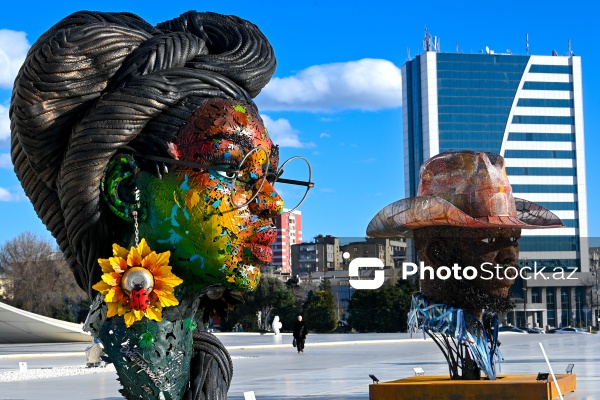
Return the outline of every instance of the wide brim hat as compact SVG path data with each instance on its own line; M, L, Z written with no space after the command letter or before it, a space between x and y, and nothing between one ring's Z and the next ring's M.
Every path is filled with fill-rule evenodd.
M472 228L506 228L535 229L564 227L560 219L554 213L535 203L522 199L513 197L510 183L506 174L503 156L492 153L465 151L443 153L429 159L421 166L419 186L417 196L397 201L383 208L370 222L367 228L367 236L372 237L412 237L412 230L428 226L445 225Z

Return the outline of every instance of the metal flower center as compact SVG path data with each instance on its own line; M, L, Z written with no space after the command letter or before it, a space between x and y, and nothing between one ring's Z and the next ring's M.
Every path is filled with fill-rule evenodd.
M135 288L142 288L146 289L149 294L152 290L154 285L154 279L152 274L146 268L140 267L132 267L126 271L123 275L121 282L121 286L125 291L129 292Z

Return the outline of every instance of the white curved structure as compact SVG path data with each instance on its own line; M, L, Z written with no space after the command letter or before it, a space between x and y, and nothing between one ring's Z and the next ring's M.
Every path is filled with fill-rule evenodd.
M0 344L13 343L38 343L81 342L91 342L92 338L89 334L82 331L83 324L76 324L47 317L18 309L0 302Z

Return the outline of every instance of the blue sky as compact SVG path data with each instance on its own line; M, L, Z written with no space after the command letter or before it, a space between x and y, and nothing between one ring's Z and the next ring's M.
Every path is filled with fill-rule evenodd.
M593 32L597 24L597 13L589 8L589 2L530 1L526 2L408 2L373 0L366 2L311 0L296 2L266 1L171 1L118 2L105 0L69 2L32 1L1 6L0 29L0 244L26 230L51 238L21 190L10 163L8 110L13 80L29 46L52 25L71 13L80 10L133 12L153 24L174 18L187 10L210 11L242 17L258 25L273 45L279 63L275 78L256 99L266 124L274 139L282 145L282 159L300 154L311 161L316 186L302 207L304 241L318 234L363 237L368 222L384 206L404 197L400 66L407 61L407 47L412 57L422 52L424 26L441 41L441 51L454 52L456 48L465 53L477 53L487 46L499 53L510 49L513 54L524 54L526 33L532 55L550 55L553 49L565 56L569 38L574 53L582 58L588 201L590 236L600 237L600 213L596 199L600 194L600 158L596 155L600 147L600 75L594 72L600 65L600 55ZM284 199L295 194L283 190Z

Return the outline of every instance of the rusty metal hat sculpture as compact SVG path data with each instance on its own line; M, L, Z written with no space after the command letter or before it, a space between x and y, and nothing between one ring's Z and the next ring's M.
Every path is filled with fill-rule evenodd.
M427 226L442 225L472 228L513 228L528 229L555 228L563 226L561 220L552 212L537 204L523 199L513 197L512 188L505 171L504 157L493 153L468 151L445 152L431 158L421 165L418 196L397 201L383 208L370 222L367 228L367 235L371 237L412 237L412 230Z

